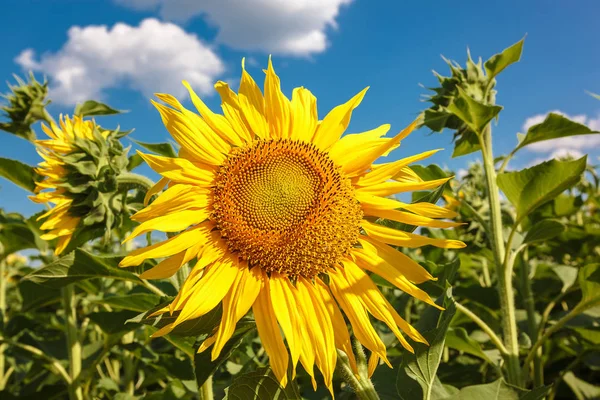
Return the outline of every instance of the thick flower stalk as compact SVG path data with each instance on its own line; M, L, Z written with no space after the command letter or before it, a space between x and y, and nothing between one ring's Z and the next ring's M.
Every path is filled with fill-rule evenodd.
M427 245L455 249L465 247L461 241L436 239L392 229L376 222L382 218L419 226L447 228L458 224L440 219L456 216L453 211L427 203L407 204L389 197L397 193L435 188L448 180L423 181L408 166L435 153L430 151L386 164L373 164L379 157L389 154L417 125L417 121L393 137L384 137L390 126L386 124L365 133L344 135L354 109L361 103L366 89L318 120L316 98L303 86L293 90L291 101L281 92L279 79L269 61L263 93L244 69L237 95L222 81L215 86L222 99L223 116L212 112L184 81L199 115L186 109L170 94L156 94L165 104L154 103L167 129L181 147L178 159L141 153L148 164L163 177L148 193L147 199L168 186L151 204L131 217L140 223L127 240L154 230L176 233L166 241L136 250L122 260L121 267L137 266L150 257L164 259L141 275L146 279L169 278L185 263L197 260L175 300L158 313L173 313L177 319L154 334L163 336L185 321L201 317L222 303L223 315L217 330L198 349L202 352L212 346L212 359L217 357L233 333L237 322L252 309L262 344L270 358L271 367L282 385L286 384L289 363L294 372L299 361L315 383L314 364L322 372L326 386L331 390L338 349L346 353L356 372L356 362L343 314L349 319L354 335L371 353L371 373L380 359L389 365L386 348L370 322L369 314L387 325L406 349L413 351L409 340L426 343L424 337L400 316L372 281L368 273L376 273L407 293L437 308L436 303L415 285L434 278L424 268L391 246L413 248Z
M52 123L50 127L42 125L43 130L51 138L47 140L37 140L38 152L43 160L35 171L44 178L36 183L36 194L30 197L34 202L52 204L51 209L38 218L45 220L41 226L42 230L49 231L40 237L46 240L58 239L55 251L57 255L64 251L75 233L98 228L104 230L105 239L109 239L113 228L119 225L122 214L125 192L119 188L118 179L125 172L128 161L127 152L118 140L122 133L102 129L92 121L76 116L72 118L61 116L60 125Z

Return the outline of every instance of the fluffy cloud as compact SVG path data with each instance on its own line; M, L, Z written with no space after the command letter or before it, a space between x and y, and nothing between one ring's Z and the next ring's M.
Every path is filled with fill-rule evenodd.
M162 18L183 22L193 17L202 16L211 24L219 28L216 41L241 50L255 50L301 56L322 52L327 48L327 27L337 28L336 18L342 5L350 4L351 0L201 0L116 0L116 2L138 10L157 10Z
M568 154L575 156L589 151L600 146L600 134L593 134L591 135L583 135L567 137L534 143L525 147L531 151L547 153L553 152L549 158L564 156ZM591 129L596 131L600 131L600 117L595 119L584 115L579 115L571 116L557 110L550 112L562 115L576 122L586 125ZM526 119L521 131L526 132L532 126L541 123L546 118L547 114L540 114Z
M179 96L184 95L186 89L180 84L183 79L188 80L195 89L204 94L212 92L213 83L216 77L224 72L224 65L215 52L195 35L186 32L177 25L152 19L144 19L137 28L120 22L109 29L106 25L81 27L75 26L69 29L67 42L55 53L43 54L38 60L32 48L25 50L14 60L24 68L42 72L50 76L52 97L55 101L66 104L71 104L91 98L101 98L106 89L126 86L139 91L148 96L155 92L167 92Z

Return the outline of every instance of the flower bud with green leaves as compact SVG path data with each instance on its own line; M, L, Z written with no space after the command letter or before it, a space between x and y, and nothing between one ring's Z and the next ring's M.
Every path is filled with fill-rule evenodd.
M17 76L14 77L18 84L17 86L9 85L10 93L1 96L9 103L0 108L4 112L7 122L0 122L0 129L8 132L28 140L35 140L36 136L31 127L34 123L41 120L49 122L51 119L45 108L50 102L46 99L48 92L48 83L45 79L43 83L36 80L33 74L30 74L29 82L26 82Z
M120 177L128 175L127 168L128 162L127 151L118 140L127 133L102 129L92 120L84 120L81 116L61 117L59 126L52 122L50 128L43 124L42 129L51 138L47 140L37 140L38 152L43 159L36 170L44 179L36 183L36 195L29 197L36 203L51 203L55 205L39 218L46 218L40 229L48 231L41 237L46 240L58 239L55 251L57 255L64 251L75 233L80 234L103 230L106 242L110 239L112 230L122 224L128 186L120 183Z

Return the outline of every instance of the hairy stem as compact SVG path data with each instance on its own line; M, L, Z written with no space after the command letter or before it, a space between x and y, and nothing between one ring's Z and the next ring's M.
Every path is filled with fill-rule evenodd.
M83 394L82 389L76 381L81 371L82 363L81 344L79 340L76 316L76 300L73 285L67 285L62 290L63 302L63 306L65 314L65 326L69 359L69 372L71 383L69 386L69 396L70 400L83 400Z
M459 303L455 303L457 309L468 317L482 329L490 338L492 342L498 349L502 355L507 356L508 352L501 340L494 332L489 325L488 325L475 314L463 305Z
M358 399L365 400L379 400L379 396L376 392L372 383L366 373L363 377L361 373L360 379L356 376L350 364L347 355L338 350L337 352L338 356L338 360L337 364L342 377L346 384L350 386L355 393ZM359 365L361 362L361 353L362 355L362 363L365 370L367 369L364 354L361 348L360 354L357 354L357 361Z
M5 261L0 259L0 320L6 325L6 284L8 277L7 268ZM4 343L0 343L0 390L3 390L6 383L7 379L5 379L5 354L4 354L6 346ZM0 340L2 337L0 334Z
M213 400L213 379L211 374L206 380L200 389L200 399L203 400Z
M507 379L509 383L519 386L521 381L519 361L519 352L514 299L514 293L512 283L512 268L508 268L505 264L505 245L503 234L501 207L499 196L499 189L497 185L492 147L491 124L488 124L479 138L484 166L490 211L490 240L496 265L497 279L497 288L499 293L504 341L507 352L505 358L507 366Z

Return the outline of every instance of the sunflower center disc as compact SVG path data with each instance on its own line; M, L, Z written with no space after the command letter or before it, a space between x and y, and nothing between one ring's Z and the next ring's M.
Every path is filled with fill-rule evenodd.
M223 164L217 174L214 195L214 212L212 217L231 251L236 252L252 265L256 265L269 272L275 271L293 276L312 277L335 265L357 240L362 212L349 180L343 176L328 155L309 143L281 139L256 142L250 146L235 150Z

